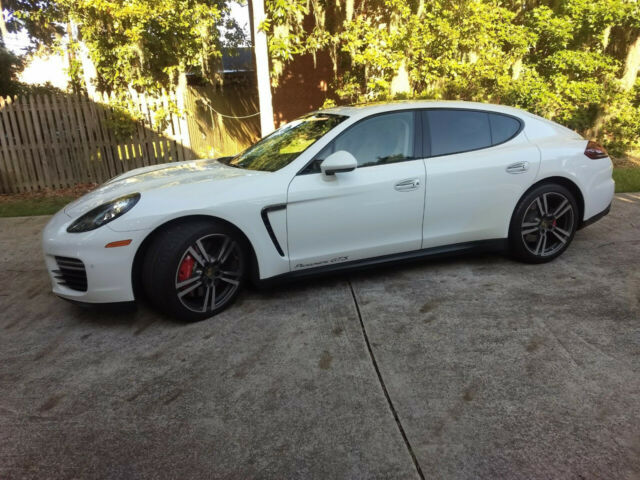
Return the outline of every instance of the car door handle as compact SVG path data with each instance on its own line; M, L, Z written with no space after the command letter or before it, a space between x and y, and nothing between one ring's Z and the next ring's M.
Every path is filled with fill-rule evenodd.
M507 173L516 174L523 173L527 171L529 167L529 163L525 161L521 161L523 162L518 162L511 164L505 168Z
M405 180L398 183L396 183L394 188L398 191L408 191L417 189L420 185L420 180L418 179L408 179L410 180Z

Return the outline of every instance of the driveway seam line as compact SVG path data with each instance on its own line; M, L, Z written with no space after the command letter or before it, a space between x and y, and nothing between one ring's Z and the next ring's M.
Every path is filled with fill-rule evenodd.
M382 389L388 405L394 418L397 427L413 462L418 475L421 480L426 480L419 463L400 420L398 414L392 401L374 355L362 317L353 286L349 278L347 281L354 303L366 346L380 385Z

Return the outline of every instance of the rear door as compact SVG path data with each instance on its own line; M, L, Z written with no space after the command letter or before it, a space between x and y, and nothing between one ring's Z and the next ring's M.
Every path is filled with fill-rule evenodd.
M539 167L540 155L536 146L529 143L522 131L523 121L515 117L494 112L463 109L430 109L423 111L422 121L425 142L427 182L422 247L425 248L481 240L506 238L512 213L519 198L533 182Z

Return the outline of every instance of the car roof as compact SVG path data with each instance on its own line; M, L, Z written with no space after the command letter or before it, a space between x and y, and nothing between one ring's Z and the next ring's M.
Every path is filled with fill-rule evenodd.
M486 103L462 101L422 100L418 101L402 101L334 107L320 110L317 112L341 115L352 117L364 117L379 113L389 112L399 110L426 108L447 108L470 109L492 111L513 115L520 117L524 115L532 115L524 111L513 107Z
M355 120L380 113L390 112L411 109L443 108L454 109L467 109L500 113L514 116L523 121L528 131L527 136L534 138L558 135L579 140L583 140L582 136L572 130L557 123L524 110L509 106L486 103L463 101L441 100L409 100L389 102L335 107L319 110L314 113L334 114L347 116Z

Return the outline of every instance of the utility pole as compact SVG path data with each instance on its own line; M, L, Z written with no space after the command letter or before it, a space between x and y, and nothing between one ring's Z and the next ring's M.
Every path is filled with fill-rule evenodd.
M260 112L261 132L262 138L274 130L273 111L269 70L269 61L267 40L266 33L260 30L260 26L265 19L264 0L249 0L250 15L254 53L255 59Z

